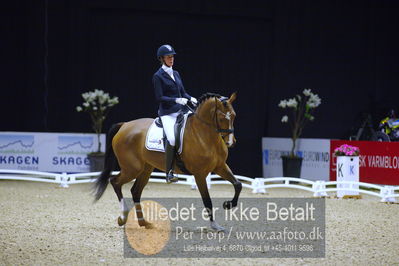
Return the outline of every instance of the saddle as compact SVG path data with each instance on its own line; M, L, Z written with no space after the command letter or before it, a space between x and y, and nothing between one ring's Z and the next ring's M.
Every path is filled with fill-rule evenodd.
M148 130L145 145L148 150L161 152L165 152L165 144L167 139L163 129L162 120L158 116L154 121ZM182 160L180 155L183 150L183 143L185 127L188 117L194 113L185 113L187 114L180 113L176 119L175 128L175 160L176 164L180 169L180 170L186 174L191 174L186 168Z
M178 150L180 155L182 152L182 146L185 126L186 121L189 116L191 116L191 113L186 116L182 113L181 113L177 116L174 128L175 136L175 144L176 150ZM163 126L162 121L160 117L157 117L154 122L157 127L163 129ZM164 149L165 147L166 139L167 139L165 134L163 130L163 137Z

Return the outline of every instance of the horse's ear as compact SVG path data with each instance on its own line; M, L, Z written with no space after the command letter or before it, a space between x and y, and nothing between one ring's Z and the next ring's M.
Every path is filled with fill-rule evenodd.
M230 104L232 104L235 100L237 96L237 92L234 92L230 97L228 101L229 101Z

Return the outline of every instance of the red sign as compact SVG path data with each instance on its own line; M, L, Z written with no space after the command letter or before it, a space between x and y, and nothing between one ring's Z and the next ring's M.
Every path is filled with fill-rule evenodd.
M359 168L360 182L364 182L376 184L399 185L399 142L383 142L361 141L352 141L332 140L330 146L330 152L331 156L330 163L330 180L335 181L336 179L336 158L334 154L334 149L344 144L359 147L360 151L359 163L360 169Z

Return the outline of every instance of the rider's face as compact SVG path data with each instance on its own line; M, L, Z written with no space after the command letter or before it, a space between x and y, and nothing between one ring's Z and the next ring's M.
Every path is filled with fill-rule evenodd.
M174 62L174 55L168 55L163 57L165 65L169 67L172 67Z

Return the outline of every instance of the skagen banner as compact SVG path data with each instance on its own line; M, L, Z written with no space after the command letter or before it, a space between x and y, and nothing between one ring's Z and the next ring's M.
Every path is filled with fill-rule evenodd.
M320 180L329 181L330 157L330 139L297 139L297 155L303 158L301 172L301 177L311 180ZM281 155L288 155L292 146L292 140L289 138L266 138L262 138L263 164L263 177L280 177L283 175L282 170L282 162Z
M96 151L97 147L97 136L93 134L63 133L44 133L22 132L0 132L0 168L7 169L44 171L57 172L89 172L90 168L87 156L88 152ZM103 133L99 141L105 144L105 136ZM104 151L104 145L102 145L102 151Z
M174 257L209 258L213 257L224 258L284 258L301 257L316 258L325 257L325 199L307 198L243 198L239 200L238 206L230 210L225 210L221 207L223 202L229 199L217 198L213 199L214 215L216 221L225 228L225 232L218 232L211 230L207 213L200 198L153 198L141 200L142 211L145 220L151 224L150 228L139 227L134 207L129 213L128 220L125 226L124 243L124 256L129 258L146 257ZM132 208L132 200L125 199L128 203Z

